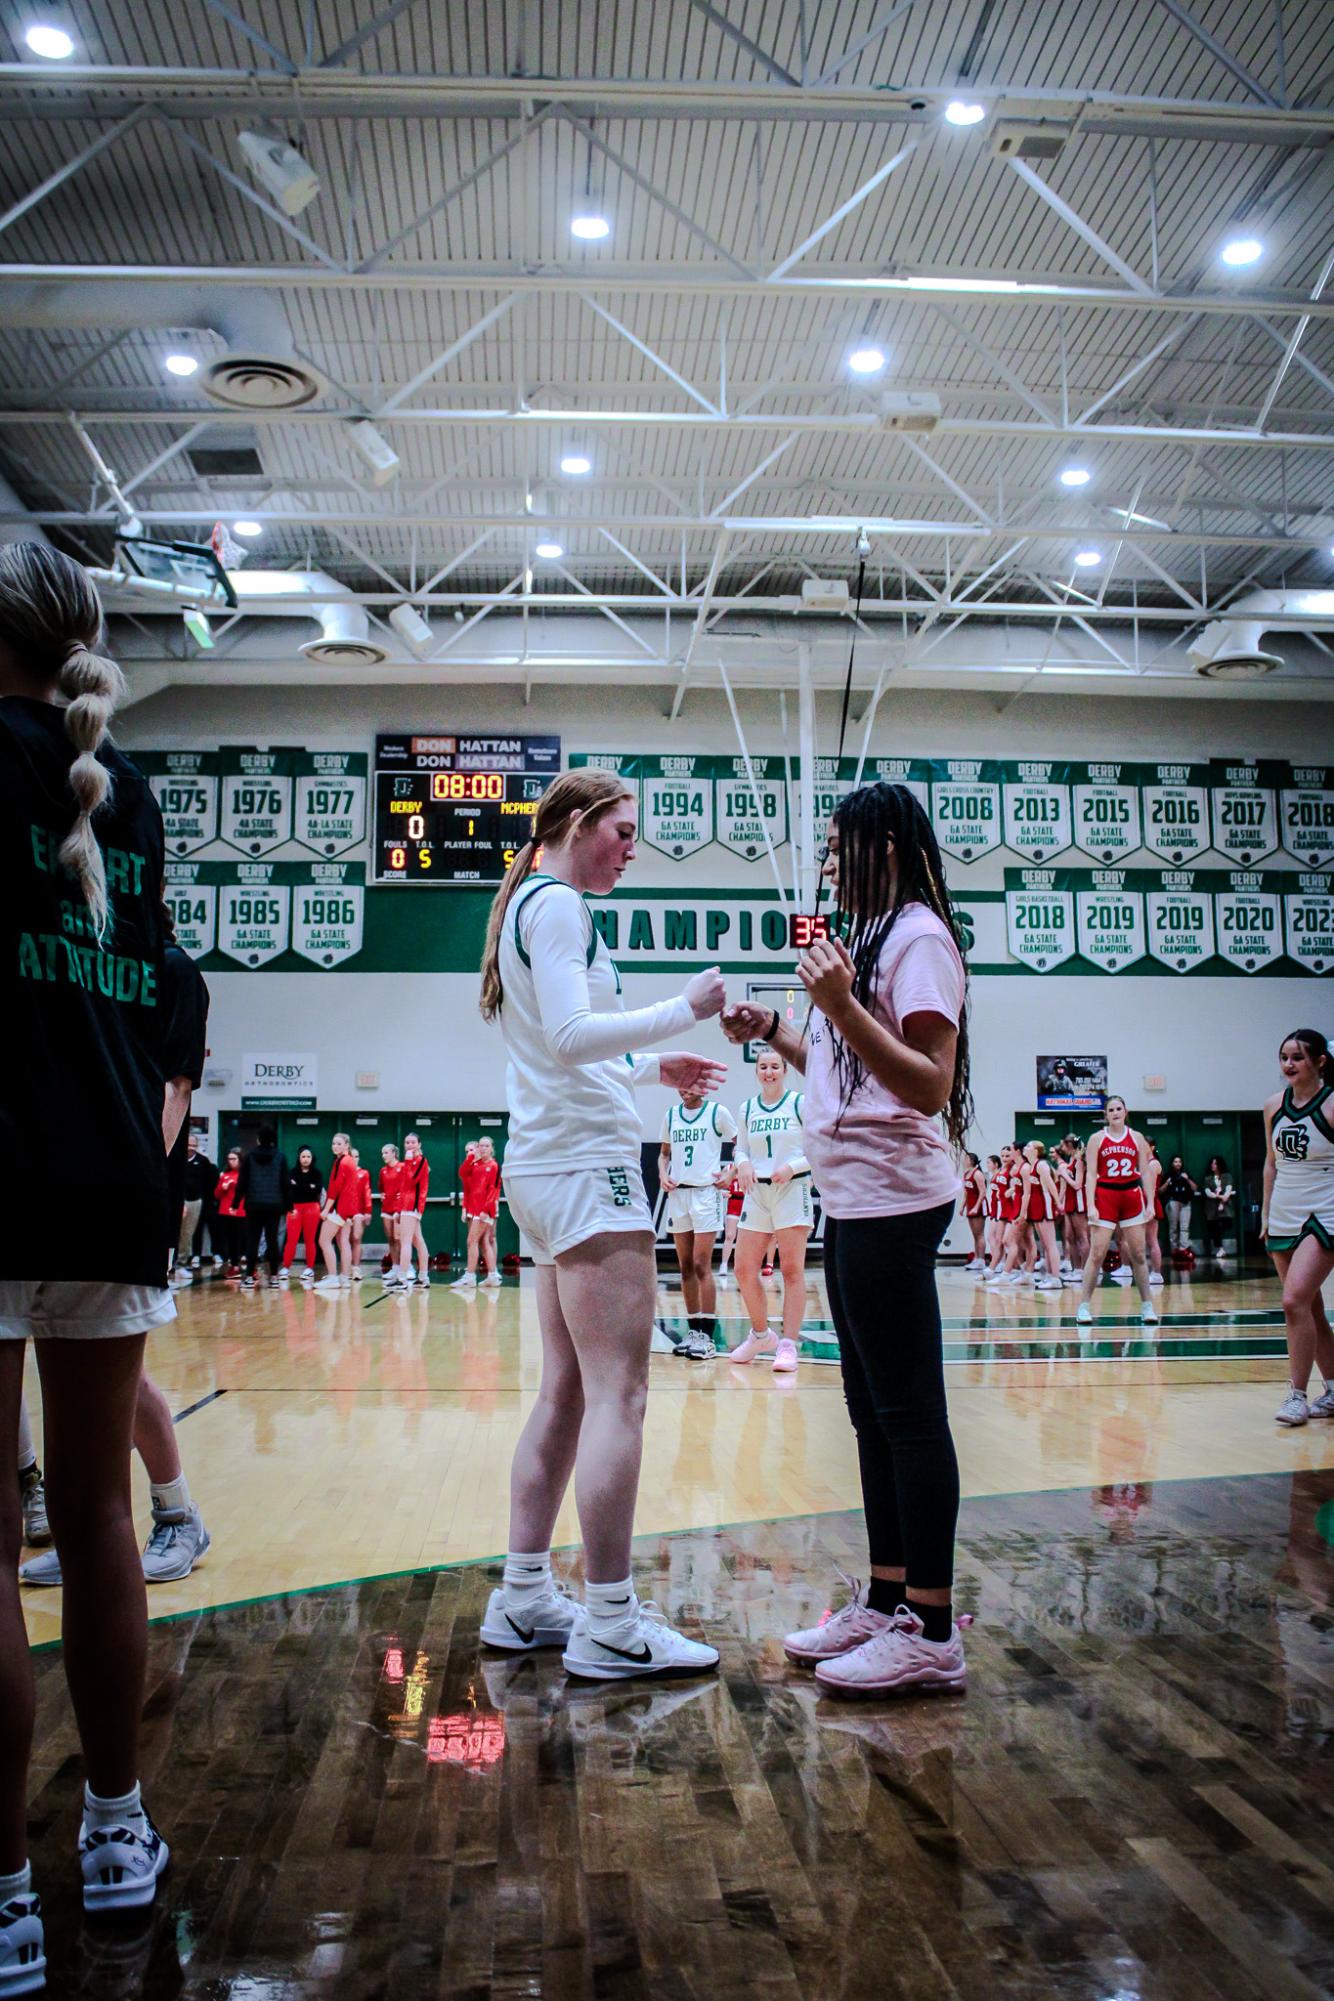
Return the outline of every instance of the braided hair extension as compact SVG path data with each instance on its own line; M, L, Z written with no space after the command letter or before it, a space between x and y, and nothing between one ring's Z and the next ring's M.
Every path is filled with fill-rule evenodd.
M853 997L872 1012L881 953L902 907L919 901L940 918L958 944L961 935L946 886L943 862L930 820L915 795L904 785L878 781L848 794L836 806L833 819L839 842L837 921L855 966ZM972 1123L967 993L965 989L951 1089L944 1115L951 1143L960 1148ZM839 1122L865 1077L864 1063L830 1026L840 1090ZM892 843L895 868L889 863Z

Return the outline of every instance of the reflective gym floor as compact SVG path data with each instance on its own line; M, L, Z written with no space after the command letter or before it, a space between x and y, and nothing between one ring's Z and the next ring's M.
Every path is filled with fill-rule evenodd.
M958 1605L971 1614L968 1696L865 1705L832 1703L782 1657L781 1634L816 1617L864 1558L851 1447L819 1273L812 1274L798 1376L654 1355L636 1553L637 1587L723 1649L716 1682L573 1689L554 1658L492 1659L479 1650L476 1626L504 1547L507 1461L541 1368L531 1275L469 1300L447 1290L390 1299L370 1277L349 1296L200 1283L180 1294L178 1327L150 1339L149 1366L177 1413L184 1466L214 1542L188 1582L153 1589L145 1790L177 1856L151 1919L106 1937L82 1921L70 1864L81 1774L58 1659L59 1593L24 1594L41 1682L32 1849L49 1915L54 1993L238 1996L935 1996L1316 1996L1334 1985L1334 1874L1328 1840L1334 1758L1334 1424L1286 1432L1272 1421L1287 1371L1274 1280L1167 1281L1149 1340L1133 1292L1104 1285L1097 1328L1075 1330L1075 1295L994 1294L942 1269L947 1377L963 1476ZM556 1540L576 1544L572 1511Z

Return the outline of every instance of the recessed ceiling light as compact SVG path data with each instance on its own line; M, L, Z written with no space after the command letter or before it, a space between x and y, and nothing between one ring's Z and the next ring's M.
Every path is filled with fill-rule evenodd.
M261 536L264 531L261 523L252 519L238 519L233 524L233 530L235 534L247 539L253 539Z
M883 369L886 363L886 357L881 350L871 345L854 350L848 357L848 367L858 374L868 375L876 373Z
M605 239L610 235L611 225L605 217L596 214L586 213L573 216L570 225L571 233L576 237L583 240L594 241Z
M1077 488L1088 484L1091 478L1091 474L1088 469L1078 466L1069 466L1061 470L1059 475L1060 483L1069 488Z
M69 57L73 52L75 44L71 36L64 30L54 26L38 24L27 29L25 36L26 45L35 54L47 60L61 60Z
M558 560L564 553L562 545L553 541L545 541L535 545L534 553L539 558L545 560Z
M1082 568L1090 568L1099 565L1102 559L1100 552L1094 549L1086 549L1077 552L1074 559L1076 565Z
M591 471L591 460L582 454L569 454L561 458L560 465L561 471L569 475L576 476L585 475Z
M176 376L184 378L191 376L198 370L200 364L193 355L175 353L167 355L164 359L164 365L167 371Z
M1221 261L1233 268L1245 267L1255 263L1262 257L1264 245L1258 239L1247 237L1230 239L1223 247L1221 253Z
M946 121L956 126L963 127L971 126L982 122L986 116L986 107L979 103L963 100L953 100L947 104L944 114Z

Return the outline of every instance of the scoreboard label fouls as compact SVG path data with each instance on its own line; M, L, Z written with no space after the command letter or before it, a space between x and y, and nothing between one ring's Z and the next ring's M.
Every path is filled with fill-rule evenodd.
M529 834L534 809L561 767L559 738L549 737L420 734L377 738L375 788L377 881L452 885L500 883Z

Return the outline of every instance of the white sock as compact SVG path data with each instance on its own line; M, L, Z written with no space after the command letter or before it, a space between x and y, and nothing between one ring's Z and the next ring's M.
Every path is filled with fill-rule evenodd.
M412 1280L412 1267L410 1263L399 1266L399 1276L404 1283L410 1283Z
M182 1472L175 1480L168 1482L150 1482L152 1508L155 1513L187 1511L191 1505L191 1496L186 1478Z
M137 1781L129 1793L119 1797L98 1798L85 1783L83 1821L85 1831L91 1832L114 1826L124 1826L137 1833L144 1833L144 1818L139 1785Z
M552 1591L551 1556L549 1551L538 1553L507 1553L503 1575L503 1593L506 1604L516 1611L549 1595Z
M630 1577L618 1583L587 1583L585 1589L585 1603L589 1626L592 1631L609 1631L625 1625L634 1619L638 1610L638 1601Z
M30 1862L26 1861L18 1872L10 1874L0 1874L0 1904L7 1902L10 1898L30 1891L32 1879Z

